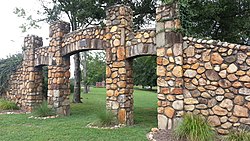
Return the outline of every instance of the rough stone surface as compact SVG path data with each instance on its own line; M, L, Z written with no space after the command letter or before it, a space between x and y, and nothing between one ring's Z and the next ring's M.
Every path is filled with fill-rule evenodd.
M238 69L236 65L234 64L230 64L228 68L227 67L227 72L230 73L235 73Z
M193 70L186 70L184 74L185 78L186 77L192 78L196 76L197 72Z
M233 115L237 117L248 117L249 116L248 112L250 111L248 109L242 106L236 105L235 106L233 111Z
M228 111L224 109L219 106L218 107L217 105L212 108L212 109L215 114L221 116L227 115Z
M181 66L178 66L174 67L174 68L172 72L174 76L178 77L182 77L183 75L183 71Z
M239 91L240 94L246 95L250 95L250 89L248 88L240 88Z
M190 105L194 104L198 104L199 103L197 99L191 98L185 98L184 101L184 103Z
M221 124L220 120L218 116L209 116L208 119L209 124L214 127L221 125Z
M170 107L166 107L164 112L167 117L169 118L173 118L175 111L174 109Z
M212 81L218 81L220 78L217 72L213 70L207 70L205 73L208 79Z
M183 108L183 100L177 100L173 102L173 108L176 110L182 110Z
M167 127L168 118L166 116L159 114L158 117L158 128L161 129L166 129Z
M229 111L231 111L233 107L233 101L229 99L226 99L222 101L220 105L220 107L225 108Z
M222 64L223 60L224 60L219 53L213 53L211 56L211 63L214 64Z

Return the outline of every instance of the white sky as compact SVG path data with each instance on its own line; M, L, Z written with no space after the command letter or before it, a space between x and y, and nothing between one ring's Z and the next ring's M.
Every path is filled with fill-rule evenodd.
M15 54L21 52L21 50L23 43L24 37L28 35L29 34L37 35L41 37L43 37L44 45L44 46L48 44L48 41L46 41L46 37L47 39L49 34L48 24L44 24L42 25L42 29L32 30L28 30L28 32L24 33L22 33L20 28L19 27L19 26L26 21L22 19L17 17L13 12L15 8L16 7L23 8L31 14L36 13L31 11L36 11L37 9L41 9L40 5L38 0L9 0L7 1L2 1L0 7L1 18L0 25L0 32L1 30L0 36L0 40L1 44L0 49L0 58L7 58L5 57L11 54Z
M31 15L35 17L37 16L35 12L39 9L42 9L38 0L10 0L6 1L2 1L0 5L0 11L1 15L0 28L1 33L0 34L0 44L1 42L0 51L0 58L5 58L10 55L22 52L22 48L24 40L24 36L25 38L28 34L31 35L36 35L42 37L43 37L43 46L48 46L49 40L48 41L49 33L49 25L45 23L41 24L42 29L31 29L24 33L22 33L22 29L18 28L26 21L24 19L17 17L17 15L13 13L13 12L16 7L19 8L24 8L27 13L27 15ZM71 77L73 77L74 67L74 65L71 65L70 72L71 70ZM71 56L71 64L73 64L73 60Z

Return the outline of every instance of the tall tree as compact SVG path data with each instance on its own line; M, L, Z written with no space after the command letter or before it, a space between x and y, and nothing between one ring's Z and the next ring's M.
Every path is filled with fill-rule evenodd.
M83 82L84 87L83 85L84 88L83 91L84 93L88 93L89 91L88 90L87 75L87 69L88 71L87 66L87 52L85 52L87 51L83 52L82 57L82 62L81 62L83 70L82 72L82 76L83 80L82 79Z

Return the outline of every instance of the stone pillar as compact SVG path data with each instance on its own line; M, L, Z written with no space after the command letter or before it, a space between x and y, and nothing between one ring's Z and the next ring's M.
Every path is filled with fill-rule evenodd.
M107 27L106 40L110 41L110 46L106 48L106 59L107 63L106 70L106 74L107 104L107 109L112 111L116 115L118 120L120 124L124 124L129 125L133 124L133 95L132 97L133 90L132 67L132 60L126 60L126 37L132 30L132 9L126 6L122 5L115 5L117 6L110 7L107 12Z
M68 23L60 21L53 23L50 27L50 36L51 38L49 48L48 50L49 54L48 78L48 105L55 110L57 114L64 115L69 115L70 113L70 102L69 98L70 94L70 80L69 82L70 74L69 70L70 68L70 58L69 56L63 57L61 54L62 40L63 36L69 32L70 31L70 27L69 23Z
M178 18L177 4L173 4L171 5L163 5L158 7L156 13L156 35L157 57L157 72L158 80L157 78L158 92L158 128L163 129L171 129L175 126L179 119L183 114L183 99L184 99L182 90L183 82L183 72L182 65L183 65L182 37L180 33L174 32L174 30L180 28L180 21Z
M43 43L42 38L34 35L29 36L25 37L24 42L23 52L24 56L23 61L23 78L18 78L22 80L19 81L23 81L23 89L22 93L24 96L25 101L22 106L26 108L24 109L30 112L31 112L34 107L35 106L40 103L42 102L42 87L43 77L40 70L37 68L35 68L34 63L35 56L34 55L35 49L39 47L42 47Z

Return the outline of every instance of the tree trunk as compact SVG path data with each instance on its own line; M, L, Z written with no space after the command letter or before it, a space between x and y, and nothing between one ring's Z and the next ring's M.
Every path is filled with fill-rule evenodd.
M83 52L83 82L84 88L83 92L86 93L90 92L88 91L87 78L87 52L85 52L87 51Z
M74 55L74 62L75 66L74 77L75 81L74 82L74 90L73 103L82 103L80 95L81 91L81 84L80 86L81 78L80 63L80 57L79 53L78 53Z

